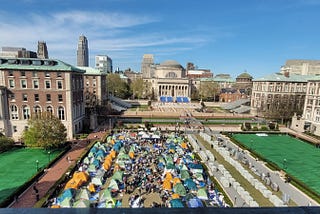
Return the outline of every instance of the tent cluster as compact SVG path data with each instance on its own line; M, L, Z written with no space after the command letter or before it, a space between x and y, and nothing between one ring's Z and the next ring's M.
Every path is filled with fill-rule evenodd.
M84 207L113 208L122 206L121 198L123 194L132 194L129 200L129 207L144 207L142 197L143 194L157 193L162 200L161 206L166 207L196 207L211 206L220 193L215 189L214 185L208 177L201 163L196 158L185 139L175 133L168 134L161 136L160 132L151 133L123 131L123 132L108 136L105 143L97 142L89 151L87 155L82 161L78 163L78 169L67 182L63 190L53 201L51 208ZM214 206L224 206L224 203L214 203Z

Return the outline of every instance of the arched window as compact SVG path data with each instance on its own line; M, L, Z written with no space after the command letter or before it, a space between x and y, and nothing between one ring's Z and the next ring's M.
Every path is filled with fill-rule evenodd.
M11 105L10 110L11 110L10 114L11 112L11 119L14 120L18 120L19 118L18 109L16 105Z
M46 110L49 115L52 115L53 114L53 110L52 106L47 106Z
M34 106L34 112L35 118L40 118L41 116L41 107L39 105L35 105L37 106Z
M64 107L60 106L58 109L58 116L59 120L65 120L65 112Z
M25 120L29 119L30 117L30 110L29 106L24 105L22 108L23 118Z

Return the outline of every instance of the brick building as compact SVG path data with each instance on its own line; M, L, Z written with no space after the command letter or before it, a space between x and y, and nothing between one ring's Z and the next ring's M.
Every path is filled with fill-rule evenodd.
M83 98L83 74L85 71L58 60L26 58L0 58L0 121L0 131L9 137L11 137L15 140L19 140L24 130L28 128L28 119L34 116L40 115L43 111L49 113L59 118L67 129L67 138L72 139L74 135L82 130L85 112L85 108Z

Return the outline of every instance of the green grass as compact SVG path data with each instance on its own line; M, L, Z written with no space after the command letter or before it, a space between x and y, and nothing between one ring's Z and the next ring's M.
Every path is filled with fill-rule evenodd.
M234 134L233 137L237 142L240 142L251 151L262 159L268 162L270 166L276 169L281 169L293 178L291 183L317 201L319 201L320 191L320 185L319 181L320 173L319 169L320 149L316 148L315 146L293 137L289 135L270 134L266 137L260 137L254 134Z
M37 174L37 165L39 170L49 164L49 156L48 152L42 149L30 148L21 148L8 151L0 154L0 203L13 193L22 185L30 179ZM50 152L50 161L54 159L59 154L58 150L57 152Z

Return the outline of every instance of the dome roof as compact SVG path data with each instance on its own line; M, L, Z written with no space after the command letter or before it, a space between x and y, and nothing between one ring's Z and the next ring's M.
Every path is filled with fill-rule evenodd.
M252 76L249 74L245 72L236 77L239 78L245 78L252 79Z
M162 66L171 67L180 67L178 68L182 67L177 61L173 60L167 60L159 64Z

